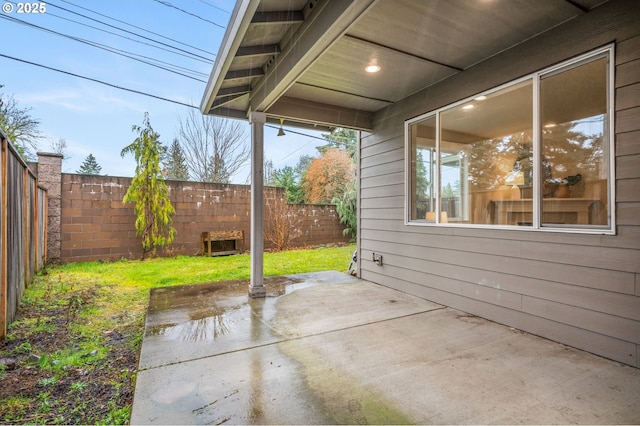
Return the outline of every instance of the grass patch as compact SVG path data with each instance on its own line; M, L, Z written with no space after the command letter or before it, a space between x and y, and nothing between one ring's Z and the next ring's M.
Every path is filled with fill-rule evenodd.
M39 274L27 289L13 324L9 328L7 338L0 343L0 359L12 359L15 363L7 365L0 364L0 423L93 424L127 424L130 418L139 352L150 288L233 280L248 280L250 276L250 257L246 254L227 257L179 257L140 261L124 260L116 262L87 262L50 267ZM346 271L354 246L350 246L264 253L265 277L333 270Z

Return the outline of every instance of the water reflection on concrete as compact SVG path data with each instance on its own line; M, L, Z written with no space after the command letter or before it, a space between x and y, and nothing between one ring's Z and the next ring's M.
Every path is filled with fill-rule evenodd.
M195 423L200 424L263 424L286 419L295 424L315 423L320 424L334 423L333 418L326 415L321 405L307 388L305 376L300 373L300 364L280 351L278 344L287 338L272 325L280 297L308 287L356 280L352 277L334 271L322 273L265 278L267 298L253 299L248 297L248 281L236 281L154 289L151 294L141 354L132 422L171 424Z
M640 371L488 321L403 293L333 271L267 280L268 298L248 299L248 282L234 282L156 290L152 294L141 353L131 420L132 424L576 424L637 424L640 417Z
M267 295L266 299L249 299L248 294L249 281L241 280L182 286L158 288L151 291L144 338L146 344L142 346L141 354L140 369L152 368L162 365L239 350L247 345L257 345L274 343L282 337L270 327L269 323L275 312L275 304L279 297L303 288L328 283L335 277L331 274L301 274L290 276L266 277L265 284ZM171 351L166 350L167 344L171 347Z
M150 300L149 313L158 319L151 324L147 324L145 336L160 336L168 340L191 342L211 342L222 336L238 329L252 314L262 318L262 303L248 304L247 289L247 281L231 281L172 288L162 288L154 290ZM309 285L298 278L281 276L266 279L267 297L277 297ZM252 334L256 333L255 327L251 327Z

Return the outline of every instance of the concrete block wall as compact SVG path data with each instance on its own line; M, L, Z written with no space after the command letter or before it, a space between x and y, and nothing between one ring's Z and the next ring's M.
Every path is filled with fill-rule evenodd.
M68 174L61 174L61 224L60 231L61 247L60 260L66 262L113 260L124 258L139 258L142 254L140 241L135 232L135 217L132 204L123 205L122 200L131 182L130 178ZM250 187L245 185L218 184L172 181L167 181L170 199L176 211L173 217L173 225L176 230L176 236L172 245L160 255L195 255L201 253L201 232L213 231L243 230L245 235L244 249L250 250ZM289 209L300 219L302 235L292 244L298 247L342 243L350 241L343 234L344 225L340 224L334 206L316 205L290 205ZM265 188L266 199L284 198L284 189ZM271 247L265 240L265 250Z

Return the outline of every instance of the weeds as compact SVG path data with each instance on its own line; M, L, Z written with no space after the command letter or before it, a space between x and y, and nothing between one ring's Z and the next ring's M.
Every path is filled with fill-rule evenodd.
M87 383L86 382L78 381L80 382L76 382L72 383L71 387L70 387L72 392L77 393L83 390L87 387Z
M53 377L43 378L38 381L39 385L44 387L56 385L57 383L57 379L54 375Z

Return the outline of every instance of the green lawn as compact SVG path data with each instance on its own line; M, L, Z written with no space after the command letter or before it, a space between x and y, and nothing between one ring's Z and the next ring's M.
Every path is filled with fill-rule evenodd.
M66 280L82 282L91 281L117 285L123 287L134 287L138 289L148 289L157 287L218 281L249 279L250 258L248 254L220 257L196 257L180 256L173 258L158 258L141 261L122 261L111 263L88 262L65 265L50 269L50 274L63 274ZM293 250L274 253L264 253L264 276L272 276L332 270L346 271L354 248L354 245L334 248L320 248L305 250Z
M89 262L49 267L38 275L26 291L15 321L10 325L7 338L0 343L0 358L13 358L16 366L9 368L0 364L0 423L103 424L123 424L129 421L138 358L150 288L231 280L249 280L250 256L245 254L225 257L192 257L158 258L141 261ZM346 271L355 246L350 246L264 253L265 277L330 270Z

